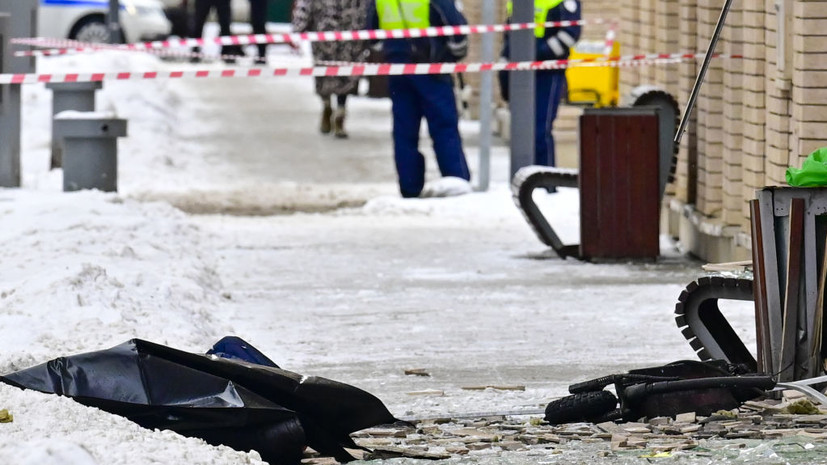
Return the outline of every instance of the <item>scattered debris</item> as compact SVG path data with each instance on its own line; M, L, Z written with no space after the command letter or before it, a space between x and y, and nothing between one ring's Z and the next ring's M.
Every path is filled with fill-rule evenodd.
M9 413L7 409L4 409L0 410L0 423L9 423L13 422L13 415Z
M427 377L428 377L432 376L425 369L421 368L416 368L418 369L408 369L404 370L404 374L407 375Z
M794 402L769 399L747 402L741 408L718 412L705 416L690 411L671 417L642 418L635 422L573 423L552 425L536 416L498 416L476 418L430 419L417 423L415 428L390 428L378 427L356 432L352 436L358 445L374 450L375 454L366 454L365 459L400 457L437 459L456 458L470 453L498 455L505 452L554 454L561 453L574 442L604 444L606 448L600 452L608 456L625 451L635 451L636 456L651 459L674 457L677 452L690 453L696 456L709 456L711 444L707 440L732 440L719 447L745 448L744 440L791 440L796 437L817 443L821 441L827 442L827 412L820 414L784 413Z
M498 390L521 391L525 391L525 386L520 385L510 386L484 385L486 386L468 386L460 388L466 390L484 390L489 389Z
M426 390L416 391L407 392L406 394L410 395L433 396L445 396L444 391L441 390L427 389Z
M819 409L808 399L801 399L794 402L785 408L785 413L795 414L816 415L820 413Z

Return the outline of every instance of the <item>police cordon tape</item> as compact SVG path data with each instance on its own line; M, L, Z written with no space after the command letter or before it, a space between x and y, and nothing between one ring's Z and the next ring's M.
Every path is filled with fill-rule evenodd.
M604 50L604 56L610 57L614 47L614 43L616 39L617 22L612 22L607 30L605 39Z
M200 47L206 44L214 44L226 46L241 45L291 43L303 41L315 42L398 39L478 34L496 32L504 32L531 29L541 26L546 27L564 27L600 24L615 24L616 20L591 19L586 20L533 23L449 26L387 30L326 31L314 32L260 34L221 36L212 39L188 38L128 44L95 44L65 39L43 38L11 38L11 44L49 48L49 50L18 51L13 54L18 57L33 56L48 56L102 50L144 51L185 47Z
M584 67L607 66L615 67L638 66L653 64L672 64L704 57L705 53L691 54L653 54L630 57L602 58L576 60L561 60L522 62L482 63L425 63L421 64L359 63L337 66L290 67L263 69L259 68L230 68L211 70L129 72L74 73L52 74L0 74L0 84L18 84L139 80L166 79L201 78L279 77L284 76L369 76L392 75L415 75L469 73L488 71L513 71L563 69L571 67ZM731 55L715 54L714 58L740 59L742 55Z

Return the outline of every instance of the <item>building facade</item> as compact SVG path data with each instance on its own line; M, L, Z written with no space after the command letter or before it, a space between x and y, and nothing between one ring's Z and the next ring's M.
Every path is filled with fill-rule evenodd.
M719 58L712 61L694 111L680 145L676 177L664 202L662 232L675 236L687 250L708 261L729 261L750 258L750 222L749 201L755 198L755 191L766 186L785 185L785 170L790 166L800 167L803 160L810 152L827 144L827 39L827 1L792 0L733 1L716 51L726 55L743 55L743 58ZM620 19L618 35L622 54L706 52L725 0L621 0L614 2L582 0L585 18ZM683 111L701 65L700 60L678 64L621 68L621 95L638 85L653 84L662 87L675 97ZM466 1L466 12L471 23L479 22L478 8ZM498 11L504 12L503 0Z

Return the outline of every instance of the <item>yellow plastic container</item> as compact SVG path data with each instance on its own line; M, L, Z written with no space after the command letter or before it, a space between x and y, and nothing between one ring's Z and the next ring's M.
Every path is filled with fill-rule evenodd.
M617 106L619 101L619 68L615 66L593 66L583 67L571 66L566 71L566 75L568 86L567 103L572 104L598 107ZM604 57L606 42L594 41L580 41L575 45L570 54L569 60L587 59ZM610 53L610 57L620 57L620 48L619 43L615 40Z

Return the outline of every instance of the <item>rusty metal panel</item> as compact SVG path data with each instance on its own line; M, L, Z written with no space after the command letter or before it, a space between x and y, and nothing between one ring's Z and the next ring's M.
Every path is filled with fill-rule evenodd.
M750 201L752 254L754 279L754 293L757 351L758 367L761 373L770 374L775 373L773 362L770 332L769 313L767 299L766 265L764 261L764 234L761 219L761 206L759 200L755 199Z
M659 254L659 120L657 108L628 108L586 109L580 120L580 171L581 255L587 259L655 259Z
M787 277L783 315L782 343L781 348L781 361L779 367L779 381L786 381L803 378L797 369L796 361L797 355L797 345L796 340L799 333L798 322L803 300L802 272L804 232L805 200L800 198L791 199L789 222L789 233L787 245L788 253L787 257L786 272Z

